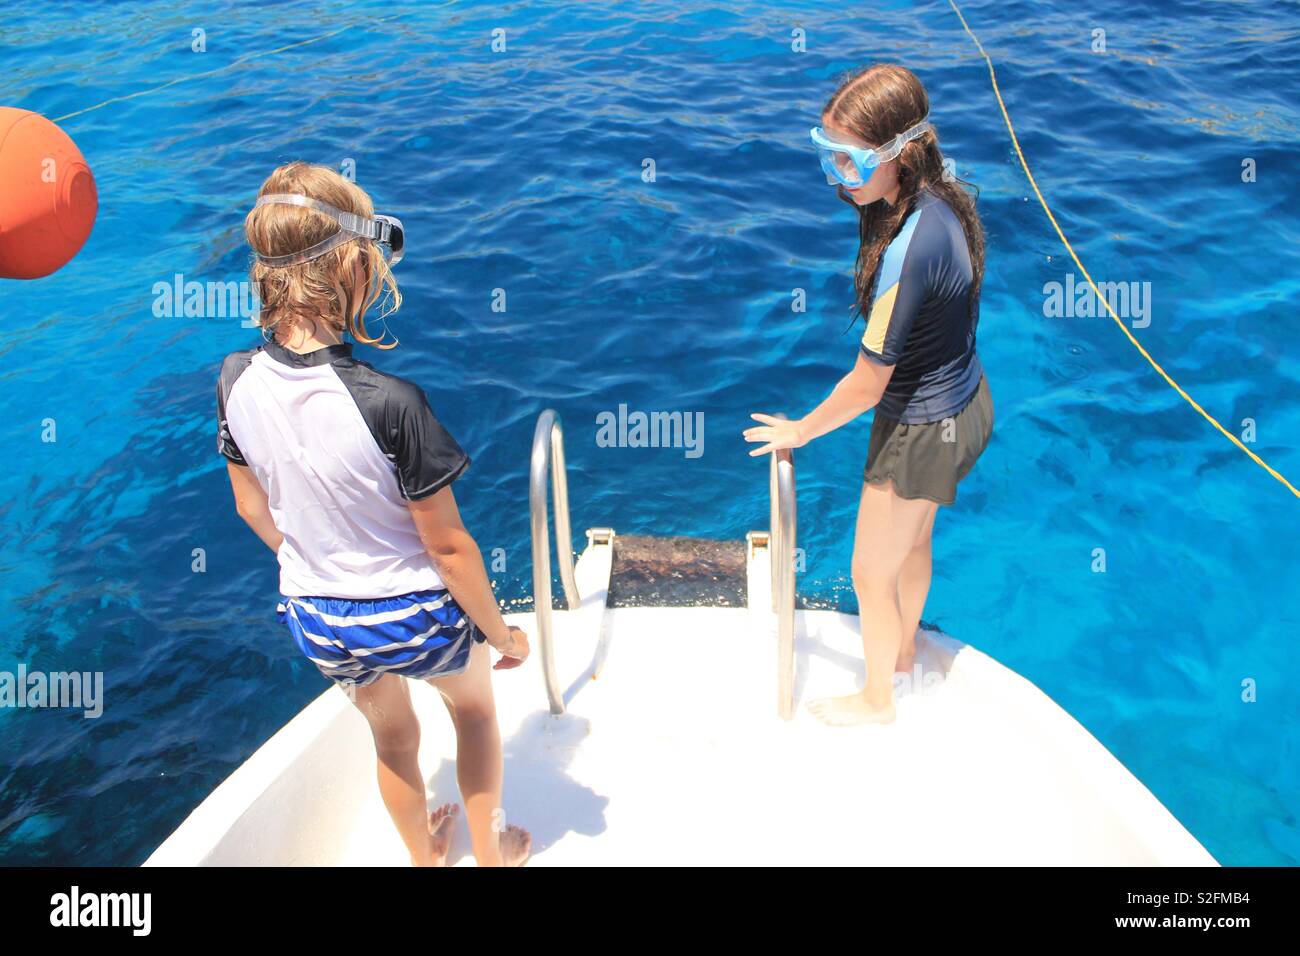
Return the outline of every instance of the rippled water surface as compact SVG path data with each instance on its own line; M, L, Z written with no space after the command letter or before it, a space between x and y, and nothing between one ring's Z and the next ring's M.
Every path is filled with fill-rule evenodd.
M566 419L574 527L732 538L766 524L766 471L739 439L750 411L807 411L853 363L858 334L848 326L855 216L827 189L805 137L839 74L874 59L906 63L927 83L943 145L963 177L977 182L989 244L979 344L996 403L996 439L937 528L935 585L925 617L1033 679L1105 743L1224 864L1300 861L1296 690L1300 501L1214 430L1150 368L1109 319L1044 317L1042 287L1072 270L1016 159L981 60L947 3L281 3L274 10L170 3L6 5L0 16L0 102L58 117L174 80L186 81L62 120L96 171L102 206L82 255L53 278L2 283L0 531L0 669L103 670L109 705L98 721L56 711L0 710L0 859L6 862L138 863L231 771L324 686L274 621L274 561L235 516L214 439L213 383L221 356L251 341L237 319L156 317L153 287L178 273L202 281L241 278L247 258L240 226L261 179L281 161L355 162L357 181L407 224L411 252L398 269L406 304L389 322L402 345L374 362L419 382L475 462L456 493L482 547L504 549L501 598L529 605L526 455L537 413L553 405ZM1300 483L1298 363L1300 11L1285 2L970 2L962 9L992 56L1025 153L1061 223L1095 278L1150 284L1150 325L1133 333L1205 409L1236 433L1252 418L1257 455ZM870 416L798 452L803 599L854 609L846 568ZM703 412L704 452L598 447L595 416L619 408ZM806 289L808 312L791 312L791 290ZM57 443L39 440L45 419L57 422ZM190 50L193 29L206 31L206 53ZM806 30L807 51L791 51L793 29ZM205 550L206 573L192 572L193 549ZM1258 181L1242 183L1245 158L1254 159ZM495 28L505 29L506 52L490 49ZM259 55L334 30L316 43Z

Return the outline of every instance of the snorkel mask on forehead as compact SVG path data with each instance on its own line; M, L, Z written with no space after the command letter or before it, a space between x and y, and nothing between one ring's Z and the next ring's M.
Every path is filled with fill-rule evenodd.
M303 251L279 256L265 256L255 251L255 256L260 263L269 267L286 267L315 259L357 238L367 239L379 244L386 260L390 266L398 264L404 255L404 231L401 221L395 217L379 215L368 218L343 211L331 205L300 194L268 194L258 198L254 208L270 204L288 204L310 209L327 215L338 223L339 231Z
M915 125L901 133L877 149L862 147L838 141L830 137L822 127L815 127L810 132L811 141L818 151L821 164L829 184L839 183L850 189L860 188L869 179L880 164L896 158L902 151L906 144L932 129L927 116Z

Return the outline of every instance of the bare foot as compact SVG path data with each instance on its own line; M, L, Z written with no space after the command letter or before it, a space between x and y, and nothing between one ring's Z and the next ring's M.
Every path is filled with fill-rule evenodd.
M825 698L813 701L808 705L808 709L823 722L831 726L850 726L868 723L876 723L885 724L893 722L896 716L893 700L884 708L873 707L862 693L834 698Z
M429 823L429 831L431 835L431 866L444 866L450 845L454 821L459 812L459 804L447 803L437 808L430 814Z
M499 845L502 858L502 865L508 867L516 867L523 866L531 854L531 836L528 831L516 825L509 825L499 834Z

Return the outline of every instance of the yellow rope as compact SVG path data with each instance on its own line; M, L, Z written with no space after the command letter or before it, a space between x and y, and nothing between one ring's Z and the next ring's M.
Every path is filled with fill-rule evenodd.
M1021 148L1009 114L999 89L992 61L971 29L954 0L947 0L987 65L993 90L1000 107L1016 153L1032 188L1054 229L1076 265L1091 287L1098 300L1105 306L1112 319L1133 345L1162 378L1208 422L1275 479L1281 483L1296 497L1300 497L1300 491L1281 474L1251 450L1236 436L1231 433L1190 396L1154 359L1140 343L1116 313L1108 300L1102 295L1058 223L1031 172Z
M175 79L154 87L106 100L98 104L51 119L56 123L96 110L111 104L132 99L162 90L178 84L215 75L234 68L252 60L299 47L306 46L337 35L346 31L372 23L378 23L397 18L398 14L349 24L334 31L273 49L247 54L222 67Z

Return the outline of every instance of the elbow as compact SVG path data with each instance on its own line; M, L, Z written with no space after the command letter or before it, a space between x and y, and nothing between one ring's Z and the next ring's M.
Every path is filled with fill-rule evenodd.
M477 545L467 533L442 535L435 541L426 541L426 550L431 560L440 574L449 571L453 571L470 556L478 553Z
M861 414L875 407L880 400L882 394L880 390L870 385L863 386L859 385L852 390L851 401Z
M236 503L236 511L239 517L246 523L250 525L254 525L266 517L269 513L265 508L250 504L246 502L241 501Z
M883 390L881 386L870 377L855 370L841 382L841 394L851 407L858 410L859 414L868 410L876 405L879 401Z

